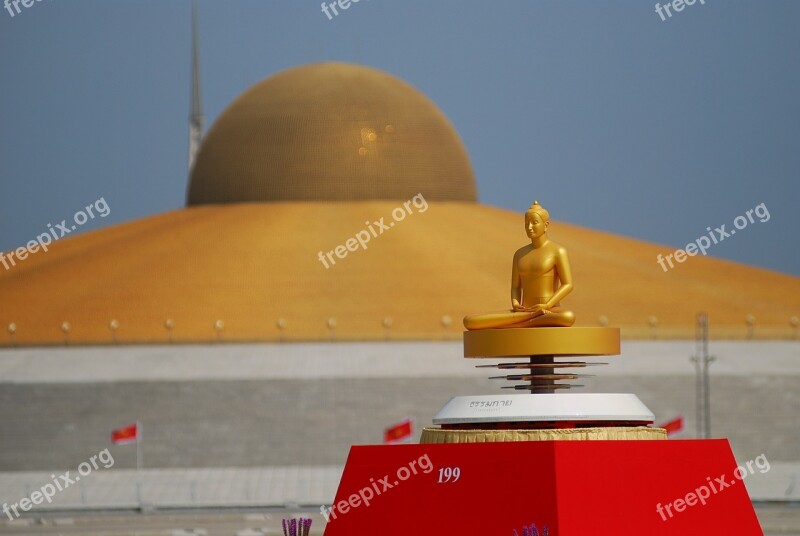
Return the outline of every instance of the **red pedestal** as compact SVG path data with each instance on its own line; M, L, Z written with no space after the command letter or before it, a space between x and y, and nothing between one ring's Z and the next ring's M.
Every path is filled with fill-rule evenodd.
M356 446L351 449L326 530L325 536L387 535L440 535L512 536L535 524L541 536L547 526L549 536L647 535L763 535L743 482L727 440L567 441L433 445Z

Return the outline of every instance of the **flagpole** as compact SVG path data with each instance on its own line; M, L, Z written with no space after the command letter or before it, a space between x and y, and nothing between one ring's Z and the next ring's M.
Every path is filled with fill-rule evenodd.
M142 486L141 474L140 474L142 463L142 452L141 448L142 434L142 429L141 422L137 419L135 426L136 426L136 437L135 441L136 445L136 479L135 477L137 499L140 511L143 511Z
M141 470L142 464L142 452L141 445L143 437L142 434L142 427L141 422L137 420L136 422L137 432L137 439L136 443L137 447L137 476Z

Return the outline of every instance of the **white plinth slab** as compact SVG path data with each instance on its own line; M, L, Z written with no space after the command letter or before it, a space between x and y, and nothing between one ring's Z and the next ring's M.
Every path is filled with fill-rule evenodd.
M433 424L447 424L505 422L550 421L619 421L653 423L654 415L635 394L584 393L566 394L547 394L458 396L449 400L433 419Z

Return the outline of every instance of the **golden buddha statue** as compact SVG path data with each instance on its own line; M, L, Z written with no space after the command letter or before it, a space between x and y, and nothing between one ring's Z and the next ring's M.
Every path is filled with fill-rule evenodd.
M574 323L575 317L573 313L560 307L560 301L572 291L573 287L572 275L566 250L558 244L549 240L546 233L550 223L548 211L536 202L525 212L525 229L532 243L517 250L513 258L511 288L511 301L512 309L508 311L469 315L464 318L464 326L469 330L504 328L567 327Z

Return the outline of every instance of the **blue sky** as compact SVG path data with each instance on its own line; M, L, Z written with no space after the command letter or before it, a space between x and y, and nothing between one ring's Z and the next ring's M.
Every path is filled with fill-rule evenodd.
M247 87L283 68L331 59L371 65L401 77L423 91L448 115L465 142L476 173L480 202L519 211L538 198L557 219L666 245L665 252L684 245L723 223L730 229L735 218L763 202L771 219L753 224L709 250L709 254L800 276L797 230L800 226L800 107L800 3L794 0L746 1L700 0L663 22L648 1L544 0L362 0L329 21L317 0L199 0L203 94L207 126ZM0 251L19 246L102 196L112 210L107 218L91 220L82 230L114 224L181 207L185 204L190 76L190 0L42 0L12 16L0 9L0 74Z

